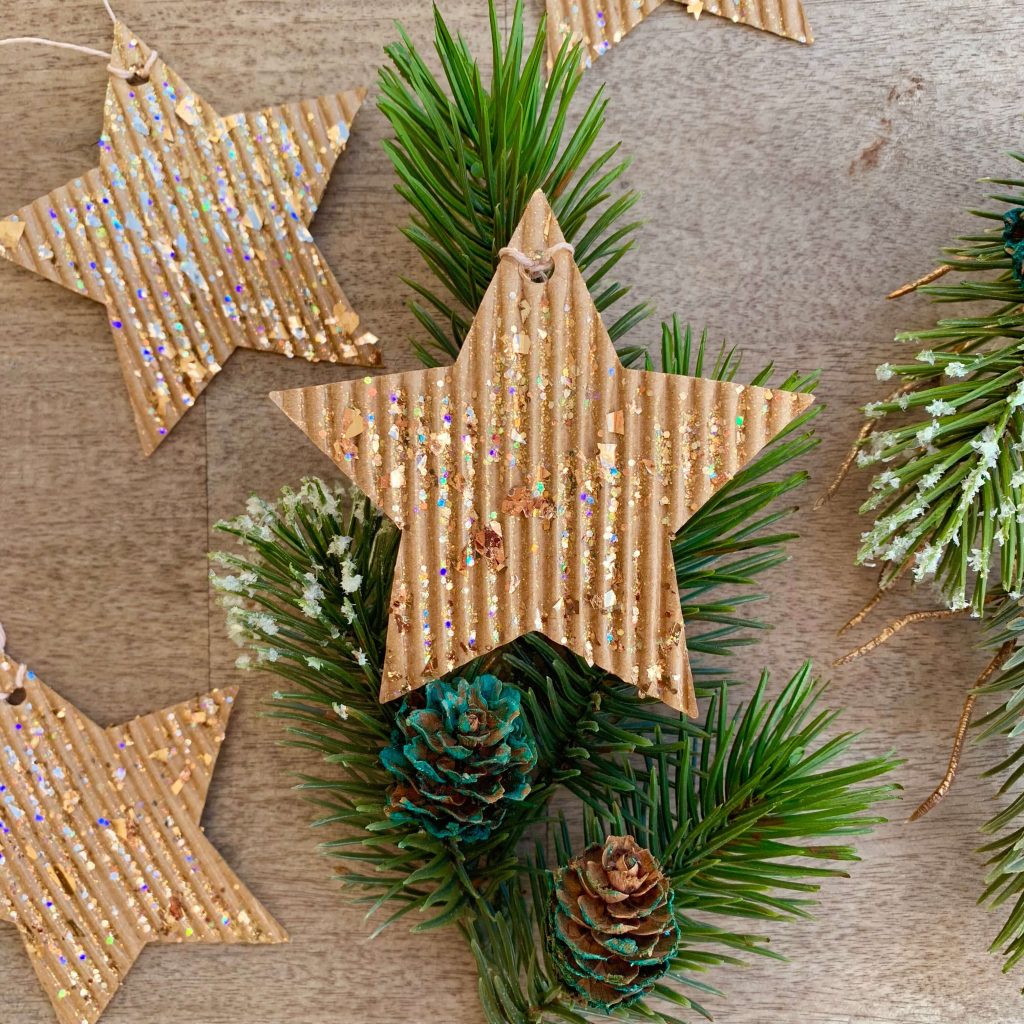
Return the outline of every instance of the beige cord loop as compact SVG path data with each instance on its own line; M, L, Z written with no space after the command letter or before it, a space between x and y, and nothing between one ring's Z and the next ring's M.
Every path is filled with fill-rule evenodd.
M24 36L22 37L11 37L0 39L0 45L27 44L47 46L69 50L92 56L102 57L112 61L113 57L111 53L76 44L53 40L44 37Z
M144 64L127 69L120 68L113 65L113 63L108 64L107 69L110 74L128 81L135 77L137 77L145 80L149 78L152 69L159 57L158 52L154 49L150 53Z
M0 39L0 46L19 44L39 45L68 50L107 59L109 63L107 69L110 74L123 80L128 81L135 77L147 79L158 57L158 51L152 50L143 65L126 69L113 64L114 57L111 53L84 46L41 37L11 37Z
M22 689L24 683L27 670L27 665L20 664L17 671L15 681L15 690ZM5 654L6 642L6 634L2 623L0 623L0 655ZM8 695L4 695L1 699L5 699Z
M558 253L564 251L574 254L575 248L572 244L563 241L533 256L528 255L512 247L502 248L499 252L499 258L510 258L520 266L524 275L531 281L535 283L545 283L549 278L554 268L554 262L553 257Z
M0 39L0 46L17 44L38 45L69 50L91 56L105 58L108 62L107 69L108 73L128 82L134 78L148 79L153 67L158 59L158 51L152 50L144 64L125 69L115 65L113 53L75 44L36 36L24 36ZM116 26L117 19L108 0L103 0L104 8Z

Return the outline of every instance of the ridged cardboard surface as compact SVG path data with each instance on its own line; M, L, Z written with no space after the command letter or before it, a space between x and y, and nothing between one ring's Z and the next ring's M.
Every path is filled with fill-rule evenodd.
M502 260L455 366L275 393L273 400L403 531L395 575L381 698L389 700L533 630L541 633L679 710L696 713L670 542L682 524L773 437L810 405L811 396L623 368L572 256L564 251L554 256L554 269L547 283L531 283L512 259ZM537 192L509 246L530 256L564 241L546 198Z
M159 58L145 81L129 82L109 76L99 165L0 222L0 255L105 306L141 440L147 455L157 447L238 346L310 359L371 366L381 363L375 337L365 332L308 230L366 90L357 90L223 118ZM122 67L142 67L151 50L120 22L115 26L114 61Z
M551 63L567 38L584 43L587 65L607 51L667 0L547 0L549 57ZM814 42L801 0L705 0L696 4L683 0L668 0L672 6L683 5L694 15L710 14L804 43Z
M287 941L287 935L234 874L205 837L199 823L236 691L219 691L120 726L102 729L10 658L0 653L0 912L19 929L38 978L62 1024L90 1024L98 1020L142 950L148 943L274 943ZM7 1005L17 1005L17 995L7 992Z

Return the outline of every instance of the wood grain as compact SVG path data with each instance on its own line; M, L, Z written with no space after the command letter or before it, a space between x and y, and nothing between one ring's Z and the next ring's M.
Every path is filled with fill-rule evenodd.
M882 395L872 367L892 355L895 330L928 324L935 315L919 297L886 304L884 294L933 266L940 246L969 225L962 209L980 200L977 176L1007 172L1006 150L1020 147L1019 42L1024 13L1013 0L807 1L817 41L808 49L721 22L655 15L589 72L585 93L606 82L610 99L608 139L623 139L649 226L620 273L666 317L674 311L745 349L748 371L772 358L781 369L823 367L821 447L806 461L815 481L801 497L803 539L771 581L777 601L760 609L778 628L736 663L749 678L766 662L781 677L811 656L823 671L847 646L834 632L874 589L873 573L853 567L864 479L853 478L825 511L809 512L859 425L858 405ZM267 392L344 378L347 371L240 351L154 458L142 459L105 319L95 306L13 267L2 267L0 361L0 613L12 651L100 723L114 722L240 680L207 582L210 523L239 509L247 497L332 467L266 400ZM314 766L277 745L279 726L258 713L274 680L247 676L205 818L210 839L294 938L287 948L148 950L107 1014L108 1024L281 1024L480 1023L473 967L457 936L412 937L396 929L369 945L361 913L339 901L306 824L309 811L289 792L290 774ZM792 965L760 964L716 978L730 999L709 1001L719 1020L737 1024L1009 1024L1021 1020L1020 977L1005 979L985 949L997 920L973 905L982 883L977 827L988 815L991 786L975 778L994 753L968 749L964 776L942 808L916 827L893 823L865 842L851 882L827 886L822 923L777 928L776 945ZM175 0L120 0L117 11L221 110L232 112L371 83L397 17L422 45L429 41L431 12L424 0ZM897 747L906 758L907 814L943 771L966 681L982 667L971 622L953 622L906 631L875 656L834 672L832 695L871 752ZM370 97L312 230L367 328L381 337L388 370L411 368L414 325L395 280L416 262L397 229L406 215L380 144L387 127ZM102 62L54 51L0 50L0 212L17 208L93 165L105 82ZM98 0L24 0L4 5L4 34L48 34L93 46L109 46L110 25ZM0 928L0 1020L7 1024L48 1024L52 1017L12 928ZM480 53L487 53L484 0L443 0L442 11ZM850 642L865 640L890 612L884 605ZM923 594L890 607L928 606ZM636 339L656 340L652 323Z

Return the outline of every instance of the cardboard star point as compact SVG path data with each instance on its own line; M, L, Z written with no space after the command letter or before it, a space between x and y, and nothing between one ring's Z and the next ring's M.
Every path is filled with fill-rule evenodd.
M606 0L596 5L575 0L547 0L549 69L567 38L572 44L583 42L585 64L589 67L594 60L606 53L651 14L667 2L672 6L685 5L685 10L697 21L704 12L802 43L813 43L813 36L801 0Z
M203 833L200 819L237 690L220 690L119 726L103 729L36 678L32 671L0 652L0 741L6 752L0 763L0 906L3 918L17 926L39 981L61 1024L95 1024L147 944L259 944L287 942L288 936L226 864Z
M308 229L367 90L358 89L224 118L158 57L143 80L109 76L98 166L0 221L0 256L105 306L143 449L147 455L154 451L238 347L309 359L370 366L381 364L375 337L364 330ZM114 27L114 63L125 68L142 68L153 51L119 21Z
M671 547L672 535L735 473L811 404L811 395L623 368L571 253L559 251L548 281L535 284L514 259L502 259L454 365L275 393L271 398L403 532L394 577L381 700L392 699L534 630L667 704L692 715L697 713ZM565 241L546 197L535 194L509 248L528 255L555 249Z

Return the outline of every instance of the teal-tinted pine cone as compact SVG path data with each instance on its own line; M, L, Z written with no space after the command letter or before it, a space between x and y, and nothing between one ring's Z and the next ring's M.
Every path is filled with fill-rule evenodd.
M1003 239L1006 252L1011 255L1014 275L1019 282L1024 283L1024 208L1017 207L1008 211L1004 216L1004 224Z
M388 814L392 821L416 825L435 837L470 842L484 841L501 822L511 801L523 801L530 791L529 776L537 761L537 748L521 711L521 695L517 689L487 674L472 682L461 678L433 682L406 697L400 710L390 745L381 752L381 763L398 779L389 789Z
M549 940L553 959L565 984L589 1007L605 1011L640 1000L668 972L680 935L672 910L673 894L668 880L652 854L638 845L633 836L610 836L602 845L593 845L559 872L552 903Z

